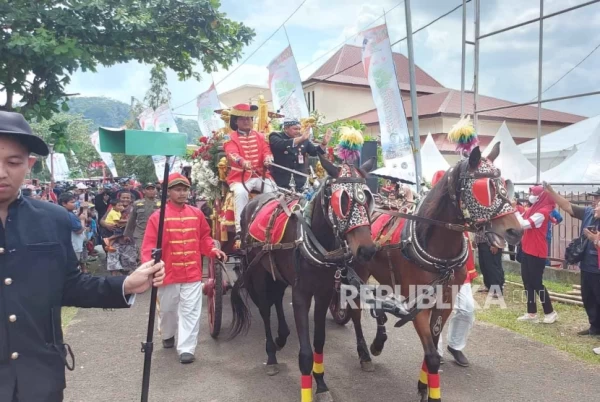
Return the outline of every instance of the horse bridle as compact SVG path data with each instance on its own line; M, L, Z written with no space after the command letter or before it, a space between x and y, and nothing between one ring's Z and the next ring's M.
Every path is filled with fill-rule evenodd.
M508 197L508 193L505 187L499 183L502 181L500 169L495 169L490 172L469 171L468 167L469 165L468 160L464 159L460 164L459 168L458 187L453 181L453 177L452 173L455 167L450 168L448 176L448 188L456 190L453 192L449 192L449 196L456 209L460 211L459 219L467 223L467 225L455 225L454 230L473 232L480 232L487 233L491 227L491 222L502 215L502 210L514 211L511 201ZM493 183L496 193L496 198L501 202L496 202L492 209L490 206L487 216L483 217L473 216L469 210L473 203L467 196L467 188L470 181L475 181L479 179L488 179ZM485 163L483 158L480 163Z
M347 233L356 226L346 228L336 213L332 213L330 219L329 209L331 208L332 196L332 185L336 185L352 184L352 192L348 192L349 200L349 216L355 208L365 207L367 223L371 223L370 215L371 211L368 205L369 201L369 197L365 194L366 178L357 175L353 166L349 165L352 177L335 177L337 178L328 177L323 184L323 191L321 191L320 200L323 216L333 231L340 244L345 244L344 238ZM375 202L373 196L371 195L371 202ZM350 215L348 220L352 220Z

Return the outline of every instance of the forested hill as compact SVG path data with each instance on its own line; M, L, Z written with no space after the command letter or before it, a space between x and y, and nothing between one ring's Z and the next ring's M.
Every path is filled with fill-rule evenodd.
M130 106L123 102L104 97L77 97L69 100L69 114L79 114L92 121L91 131L97 130L100 126L117 128L123 126L130 117ZM176 116L176 121L179 132L187 133L188 137L188 143L195 144L200 134L197 121L189 119L182 119Z

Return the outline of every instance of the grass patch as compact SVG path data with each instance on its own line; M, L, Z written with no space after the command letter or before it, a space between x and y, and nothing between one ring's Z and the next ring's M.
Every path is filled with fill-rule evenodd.
M544 280L543 282L547 289L552 292L567 294L567 292L575 290L571 284L567 284L548 280ZM505 272L505 280L522 284L522 279L520 275L513 273Z
M566 352L580 360L600 366L600 356L594 354L592 349L600 346L600 338L587 336L581 337L576 333L589 327L587 316L584 309L580 307L553 302L553 307L559 315L558 321L550 325L539 323L517 322L517 318L526 312L526 302L522 288L511 284L505 284L505 295L506 309L502 309L497 305L492 305L487 309L477 309L476 314L476 319L502 327ZM477 304L483 307L485 303L487 294L478 293L474 295ZM564 291L564 284L553 284L560 285L555 288L550 288L549 283L545 281L547 288L553 291ZM517 275L511 275L507 274L505 279L516 282ZM472 281L478 285L482 285L481 276ZM538 312L543 319L543 312L538 300ZM569 284L568 290L572 289Z
M78 310L76 307L63 307L61 311L62 325L63 330L67 327L75 316Z

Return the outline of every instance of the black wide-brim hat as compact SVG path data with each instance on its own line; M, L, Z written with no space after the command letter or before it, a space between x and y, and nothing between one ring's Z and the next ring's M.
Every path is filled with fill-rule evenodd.
M589 196L600 197L600 188L598 189L594 192L592 192L586 193L586 196Z
M29 152L35 153L41 156L46 156L50 153L48 145L38 136L33 133L29 125L21 114L13 112L0 111L0 135L9 135L14 137L28 148Z

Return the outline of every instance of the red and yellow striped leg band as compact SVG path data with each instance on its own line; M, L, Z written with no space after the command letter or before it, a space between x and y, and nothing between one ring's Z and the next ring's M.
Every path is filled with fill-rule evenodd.
M312 402L312 375L304 376L305 375L301 376L301 402Z
M429 391L428 396L430 401L434 401L439 400L441 399L440 380L439 374L428 374L428 381Z
M420 377L419 379L420 383L427 385L428 383L428 369L426 364L424 360L420 373Z
M323 354L315 353L313 355L313 362L314 360L313 367L313 373L316 374L323 374L324 372L323 357L324 359Z

